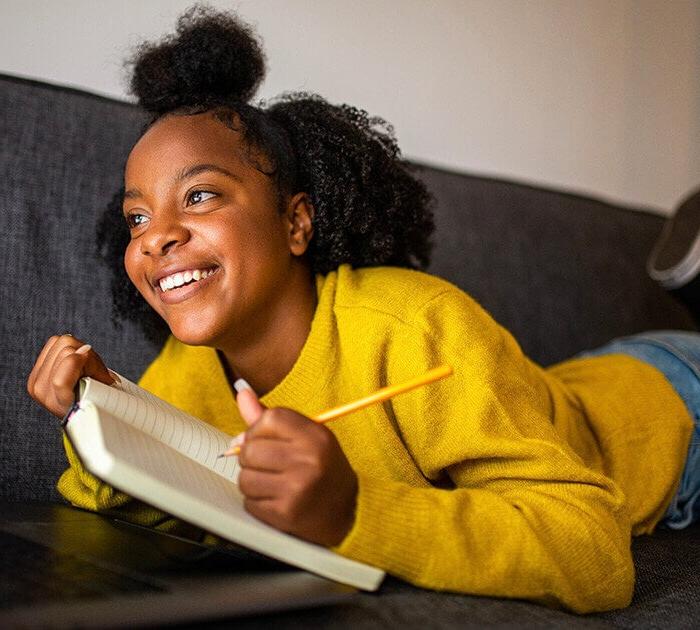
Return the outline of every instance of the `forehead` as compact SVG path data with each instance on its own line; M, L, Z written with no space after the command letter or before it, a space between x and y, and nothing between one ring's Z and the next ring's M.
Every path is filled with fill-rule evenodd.
M184 166L200 162L217 163L242 166L242 146L243 142L241 133L226 126L210 113L192 115L174 115L168 116L154 123L138 141L132 150L127 161L125 176L127 180L143 173L154 173L154 169L161 170L178 170Z

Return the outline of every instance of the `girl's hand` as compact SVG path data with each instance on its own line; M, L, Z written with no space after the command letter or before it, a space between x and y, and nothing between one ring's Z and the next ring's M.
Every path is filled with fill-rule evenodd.
M98 355L86 344L69 334L51 336L43 347L28 378L27 389L31 397L50 412L60 418L64 416L74 401L74 388L81 377L88 376L107 384L113 384L116 379L106 367Z
M252 515L276 528L306 540L326 546L332 546L341 542L353 525L357 491L357 478L335 437L327 428L292 410L283 408L265 409L250 388L239 391L237 399L242 416L250 426L240 447L239 460L241 467L239 486L245 498L244 507Z

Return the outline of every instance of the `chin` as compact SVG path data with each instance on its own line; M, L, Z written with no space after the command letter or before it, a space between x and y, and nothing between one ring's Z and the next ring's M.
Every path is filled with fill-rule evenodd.
M215 345L208 337L204 336L199 336L183 334L178 334L171 329L172 334L177 340L186 345L191 346L198 346L215 347Z
M173 336L186 345L197 346L205 346L216 347L216 341L219 337L214 328L209 326L202 325L202 321L188 322L177 321L179 322L167 322Z

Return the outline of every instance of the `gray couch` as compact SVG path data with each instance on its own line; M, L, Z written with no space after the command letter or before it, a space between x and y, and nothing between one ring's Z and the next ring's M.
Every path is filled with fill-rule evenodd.
M119 185L123 163L145 120L131 105L70 89L0 75L0 219L4 243L0 259L3 351L0 355L2 403L0 499L15 501L60 501L53 484L65 464L57 422L34 404L25 393L25 379L45 338L58 331L68 331L91 342L114 369L136 379L159 349L133 326L116 327L111 319L108 273L95 254L95 223L99 212ZM662 226L662 218L635 209L618 207L586 197L423 167L420 173L435 196L438 229L432 271L460 285L483 303L521 342L527 354L546 365L620 335L653 328L695 328L688 312L644 275L645 259ZM332 608L280 614L264 621L280 627L430 627L498 625L554 625L594 627L696 627L700 620L700 526L681 532L661 531L632 541L638 575L634 603L629 609L581 617L523 602L425 592L389 578L378 595L362 595L354 603ZM260 620L250 618L236 624L243 628L257 626Z

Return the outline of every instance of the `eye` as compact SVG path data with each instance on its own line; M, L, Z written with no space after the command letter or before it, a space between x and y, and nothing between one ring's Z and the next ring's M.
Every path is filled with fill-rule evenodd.
M208 191L200 190L195 190L189 194L187 199L188 205L191 205L203 202L216 197L216 194Z
M138 213L131 213L125 217L127 224L130 229L134 229L147 222L148 218L146 215Z

